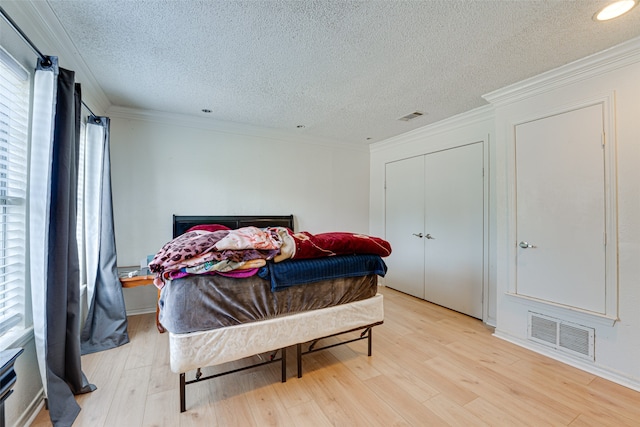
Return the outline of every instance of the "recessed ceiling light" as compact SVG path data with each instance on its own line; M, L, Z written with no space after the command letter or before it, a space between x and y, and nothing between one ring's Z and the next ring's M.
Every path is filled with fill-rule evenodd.
M636 6L639 0L620 0L610 4L603 8L594 15L594 20L599 21L604 21L616 18L626 13Z

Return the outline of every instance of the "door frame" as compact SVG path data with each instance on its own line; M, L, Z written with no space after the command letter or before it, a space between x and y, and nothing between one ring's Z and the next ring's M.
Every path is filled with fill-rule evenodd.
M615 117L615 91L561 106L543 113L530 114L509 122L507 135L508 139L505 147L507 163L506 178L506 206L507 212L506 219L507 225L503 241L506 252L507 295L531 303L567 310L575 314L587 316L589 319L611 324L618 320L618 257L617 208L617 169L616 157L617 153L614 117ZM516 294L517 259L516 188L515 182L516 176L515 137L516 126L529 122L591 106L602 104L604 135L603 133L604 155L605 227L606 238L605 259L605 314L595 313Z
M496 303L496 295L491 295L489 283L490 279L490 221L490 184L489 180L490 174L490 133L483 139L472 139L465 141L461 141L451 142L443 140L430 148L420 152L420 153L390 160L385 162L385 170L388 163L392 163L411 158L420 157L439 152L479 143L482 144L483 162L483 252L482 293L482 321L494 325L495 323L495 318L490 318L491 305ZM387 202L386 195L386 172L385 172L384 191L384 228L386 237L386 220L387 222L386 207Z

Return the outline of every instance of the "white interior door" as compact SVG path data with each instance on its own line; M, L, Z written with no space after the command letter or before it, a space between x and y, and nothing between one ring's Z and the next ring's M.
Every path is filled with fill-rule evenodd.
M516 237L517 253L516 292L522 295L600 313L605 313L605 198L603 134L603 107L598 104L516 126Z
M392 246L392 254L384 260L388 266L388 271L385 281L385 285L414 296L424 299L424 249L422 236L424 220L424 156L412 158L387 164L385 174L386 198L385 202L386 232L385 236Z
M483 147L482 142L425 155L425 243L425 299L438 304L477 318L482 318L483 267L484 239L483 235L484 219Z

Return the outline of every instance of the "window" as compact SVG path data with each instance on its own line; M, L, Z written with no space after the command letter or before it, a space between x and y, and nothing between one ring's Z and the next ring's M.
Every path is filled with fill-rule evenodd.
M29 75L5 50L0 47L0 337L16 325L24 324L25 302L25 259L27 163L29 92L30 88Z

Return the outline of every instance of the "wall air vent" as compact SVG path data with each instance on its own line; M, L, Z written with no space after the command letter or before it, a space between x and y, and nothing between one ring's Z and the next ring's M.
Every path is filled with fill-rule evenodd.
M594 350L595 330L570 322L533 312L529 312L528 333L528 339L565 352L585 358L590 360L594 360Z
M398 120L403 121L408 121L424 115L424 113L417 111L414 112L399 118Z

